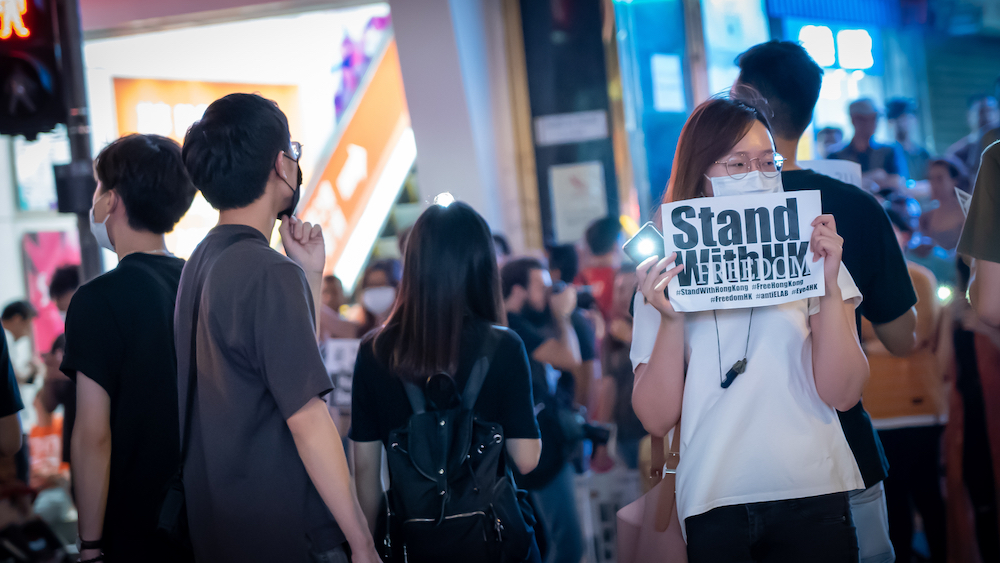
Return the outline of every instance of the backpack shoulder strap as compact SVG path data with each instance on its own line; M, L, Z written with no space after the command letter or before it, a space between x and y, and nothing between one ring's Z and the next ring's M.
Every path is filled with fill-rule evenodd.
M486 378L490 369L490 365L500 341L500 330L507 330L502 327L498 327L490 326L487 330L485 341L483 346L482 355L479 360L475 363L462 395L462 407L471 411L474 407Z
M426 412L426 400L423 389L422 389L412 382L403 380L403 385L411 406L415 414L422 414Z

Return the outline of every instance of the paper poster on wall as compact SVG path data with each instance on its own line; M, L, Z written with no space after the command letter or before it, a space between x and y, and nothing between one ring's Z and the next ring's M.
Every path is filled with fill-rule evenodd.
M549 183L551 192L555 237L559 244L575 243L582 238L586 229L593 221L608 216L608 211L603 164L599 161L557 165L549 167Z
M535 144L540 147L583 142L603 139L607 138L609 133L607 112L603 109L541 116L535 119Z
M668 296L675 309L686 312L776 305L825 294L823 259L814 262L810 242L813 220L821 214L820 191L802 191L790 193L705 198L662 205L662 219L666 253L678 252L676 264L685 268L668 283Z
M836 159L828 159L824 160L799 161L798 165L803 168L812 170L820 174L829 176L846 183L854 185L859 188L862 188L862 174L861 165L852 161Z
M686 99L681 57L674 54L658 54L651 55L651 72L653 92L654 110L662 112L686 112Z

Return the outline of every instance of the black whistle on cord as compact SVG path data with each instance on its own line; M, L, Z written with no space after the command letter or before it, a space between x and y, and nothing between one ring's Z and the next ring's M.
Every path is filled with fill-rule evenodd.
M720 386L724 389L728 388L734 381L736 377L744 372L746 368L747 360L744 358L734 364L732 368L727 372Z

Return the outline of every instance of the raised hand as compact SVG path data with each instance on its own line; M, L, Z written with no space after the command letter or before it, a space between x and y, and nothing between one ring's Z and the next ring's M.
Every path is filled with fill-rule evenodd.
M684 266L680 265L667 270L665 269L676 260L676 253L673 253L660 261L655 257L651 257L640 264L636 270L639 288L646 301L659 311L662 317L667 320L683 320L683 313L675 311L666 295L665 290L670 280L683 270Z
M288 257L300 265L306 273L323 273L326 257L324 240L322 234L321 226L303 222L294 216L287 216L281 223L279 230L283 246Z
M837 234L836 224L833 216L828 214L822 214L811 223L814 228L810 243L813 250L813 262L817 262L820 257L824 257L824 277L827 285L837 284L843 249L843 238Z

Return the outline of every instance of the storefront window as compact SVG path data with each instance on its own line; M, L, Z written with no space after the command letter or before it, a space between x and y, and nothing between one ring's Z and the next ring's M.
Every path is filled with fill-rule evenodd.
M276 101L288 117L292 136L305 147L301 162L305 188L327 163L343 117L351 111L352 103L370 65L391 34L389 5L381 3L345 9L326 10L162 31L90 41L85 46L85 54L95 153L112 140L129 133L160 134L182 142L186 131L215 99L233 92L256 93ZM218 214L199 194L188 213L168 237L168 246L178 255L187 258L207 232L217 223Z

